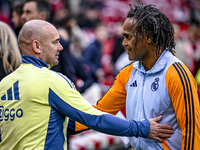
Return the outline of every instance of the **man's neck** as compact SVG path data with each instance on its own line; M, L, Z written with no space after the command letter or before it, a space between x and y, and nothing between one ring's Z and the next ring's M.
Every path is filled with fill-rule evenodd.
M153 51L148 57L147 59L146 57L146 59L142 61L142 63L144 67L145 71L151 70L151 69L155 64L159 58L162 53L162 51L160 54L156 55L156 51Z

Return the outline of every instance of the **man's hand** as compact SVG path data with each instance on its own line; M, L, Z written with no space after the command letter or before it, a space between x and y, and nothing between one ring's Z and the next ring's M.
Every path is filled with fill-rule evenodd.
M168 125L156 123L162 119L162 115L159 116L158 117L149 119L150 125L150 132L147 138L152 139L153 139L159 142L163 142L164 140L162 139L166 138L171 137L171 134L175 133L173 132L173 128L172 127Z

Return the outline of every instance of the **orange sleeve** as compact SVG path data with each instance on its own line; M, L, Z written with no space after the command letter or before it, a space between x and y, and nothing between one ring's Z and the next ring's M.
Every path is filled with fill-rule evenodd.
M115 115L125 106L126 102L126 89L125 87L128 80L130 76L133 69L132 62L131 64L122 69L116 77L114 83L104 96L98 101L96 106L94 106L95 108L104 112L106 112ZM75 124L75 131L78 131L87 129L87 127L86 127L81 124L77 122Z
M182 147L181 149L191 149L191 150L195 149L199 149L200 145L200 114L200 108L198 96L197 91L197 85L195 80L193 76L187 68L186 66L181 63L174 63L168 70L166 74L166 82L167 90L169 94L172 101L172 104L174 108L178 123L181 129L181 133Z

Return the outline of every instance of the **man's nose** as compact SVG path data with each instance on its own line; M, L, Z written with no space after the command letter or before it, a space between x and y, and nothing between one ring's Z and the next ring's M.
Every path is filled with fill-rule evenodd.
M21 18L23 20L25 20L25 13L22 13Z
M63 46L59 43L59 45L58 50L61 51L63 50Z
M128 43L128 41L124 38L122 42L122 45L125 47Z

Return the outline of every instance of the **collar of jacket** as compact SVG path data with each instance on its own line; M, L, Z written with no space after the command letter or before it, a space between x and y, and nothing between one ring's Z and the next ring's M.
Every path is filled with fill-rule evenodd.
M137 61L133 63L133 67L139 71L140 72L148 74L152 74L156 73L160 71L164 68L167 63L168 60L171 55L171 52L170 52L166 50L160 55L160 56L155 64L150 70L146 71L143 66L141 61Z
M40 59L32 56L27 55L23 55L22 58L22 64L33 64L35 66L40 68L45 67L49 68L49 65Z

